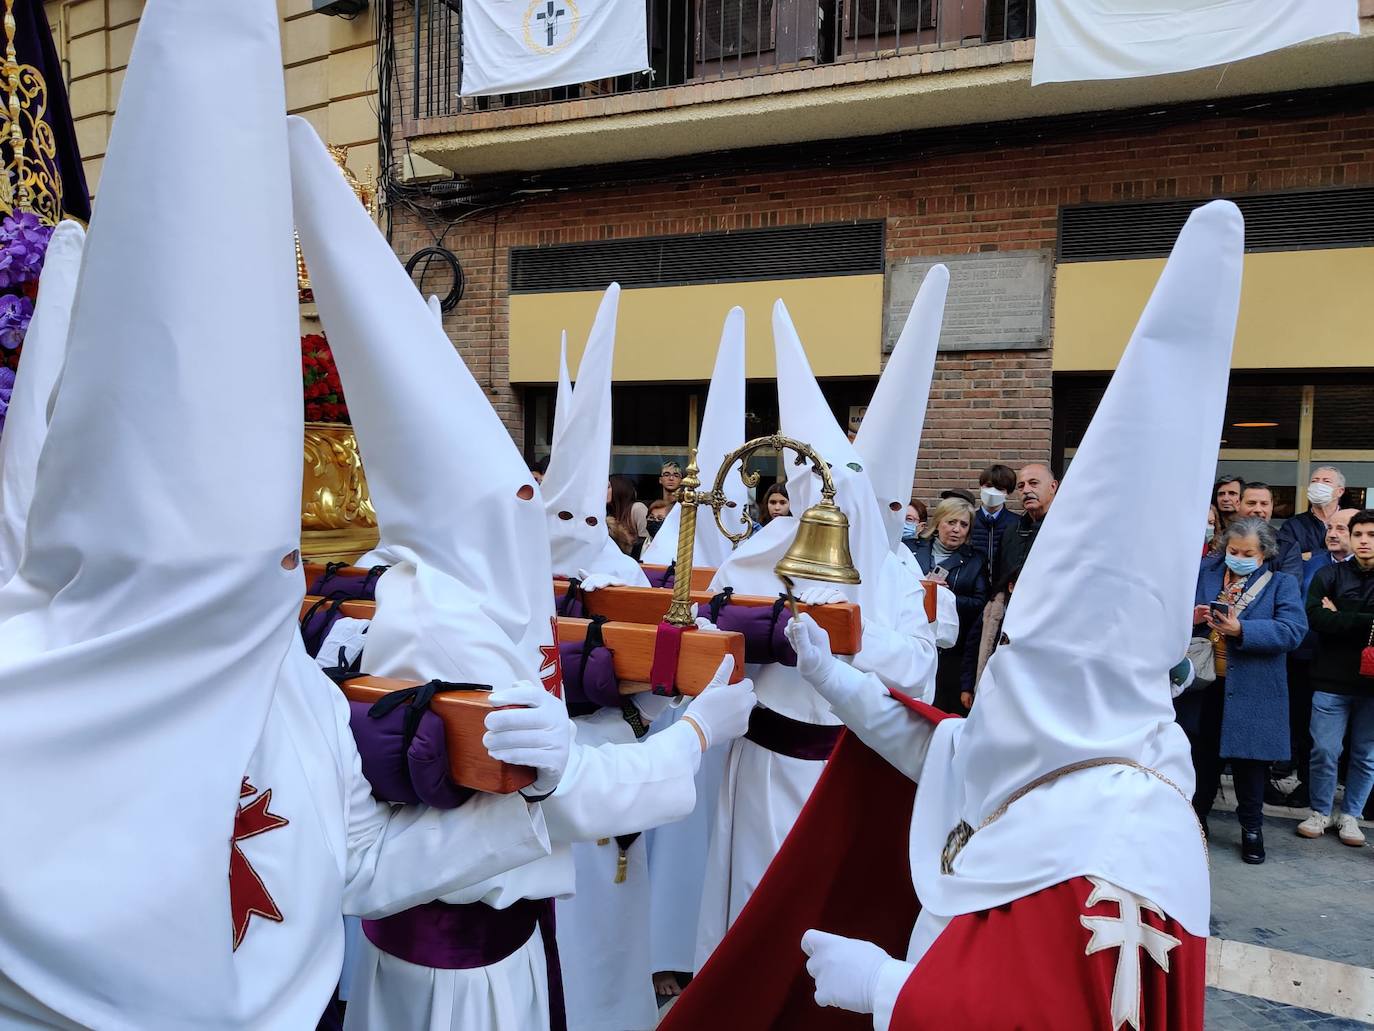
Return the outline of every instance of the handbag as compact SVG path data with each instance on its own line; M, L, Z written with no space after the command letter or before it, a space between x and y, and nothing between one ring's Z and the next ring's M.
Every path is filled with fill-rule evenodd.
M1374 623L1371 624L1369 640L1366 647L1362 649L1359 670L1359 674L1364 677L1374 678Z

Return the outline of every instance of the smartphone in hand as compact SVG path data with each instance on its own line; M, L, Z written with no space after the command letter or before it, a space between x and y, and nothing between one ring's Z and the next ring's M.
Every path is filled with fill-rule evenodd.
M1231 616L1232 607L1229 603L1213 602L1208 606L1213 618L1225 619Z

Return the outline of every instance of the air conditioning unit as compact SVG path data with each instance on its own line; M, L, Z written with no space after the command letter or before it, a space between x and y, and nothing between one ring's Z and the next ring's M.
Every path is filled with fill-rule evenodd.
M366 9L368 5L368 0L312 0L313 12L325 15L350 18L356 16Z

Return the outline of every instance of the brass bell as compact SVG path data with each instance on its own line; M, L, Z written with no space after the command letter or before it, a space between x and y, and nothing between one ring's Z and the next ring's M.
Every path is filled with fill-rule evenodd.
M787 552L775 567L775 573L786 582L797 579L854 585L861 583L860 574L854 566L849 545L849 520L842 510L831 501L823 500L803 513L794 539Z

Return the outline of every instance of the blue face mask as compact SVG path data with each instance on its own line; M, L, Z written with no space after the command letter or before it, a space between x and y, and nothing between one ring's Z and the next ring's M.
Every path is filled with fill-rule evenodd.
M1257 570L1260 564L1259 560L1253 557L1240 557L1227 553L1225 560L1225 564L1231 572L1239 576L1248 576Z
M917 528L916 524L909 522L904 522L902 532L902 539L907 540L912 539L916 536Z

